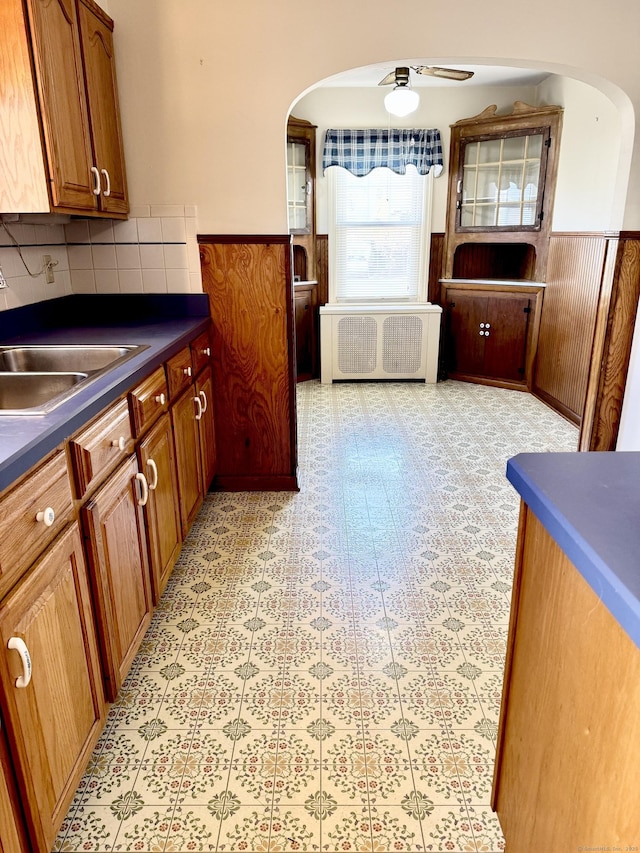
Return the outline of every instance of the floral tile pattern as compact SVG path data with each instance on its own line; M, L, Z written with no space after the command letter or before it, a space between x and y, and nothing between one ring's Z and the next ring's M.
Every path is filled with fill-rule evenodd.
M387 383L322 385L316 381L298 384L299 493L210 493L203 505L84 776L55 843L54 851L274 853L293 851L340 853L423 851L503 851L499 822L489 806L511 593L519 498L504 477L506 459L520 452L575 450L578 431L530 395L464 383Z

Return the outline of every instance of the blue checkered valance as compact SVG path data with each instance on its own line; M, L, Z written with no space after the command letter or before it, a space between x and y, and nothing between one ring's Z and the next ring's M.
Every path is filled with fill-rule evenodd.
M406 174L406 165L413 164L419 173L425 176L433 167L436 178L441 172L443 167L442 148L440 131L436 129L330 129L326 131L323 158L323 173L329 166L341 166L357 176L364 176L377 167L387 167L399 174Z

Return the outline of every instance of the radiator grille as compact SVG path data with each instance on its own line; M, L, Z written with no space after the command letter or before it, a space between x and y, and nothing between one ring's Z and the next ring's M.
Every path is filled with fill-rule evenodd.
M366 374L376 372L377 326L376 320L370 317L342 317L337 324L338 342L338 368L342 373L351 374Z
M382 361L384 372L394 374L408 374L418 372L421 368L422 338L423 321L421 317L411 316L386 317L383 326Z

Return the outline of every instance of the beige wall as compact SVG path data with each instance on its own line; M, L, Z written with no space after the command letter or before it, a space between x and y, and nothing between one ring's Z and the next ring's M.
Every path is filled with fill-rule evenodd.
M217 0L110 0L109 6L117 24L117 52L128 169L133 201L164 203L183 198L197 203L201 233L285 233L286 227L283 136L287 113L293 101L322 78L349 68L383 61L393 65L398 59L428 63L489 61L545 68L607 87L622 110L621 131L627 138L620 159L620 170L627 174L633 105L640 106L640 80L636 63L640 10L635 0L615 0L605 9L593 0L576 7L572 0L542 0L528 12L506 0L458 0L453 22L449 4L406 0L398 10L379 0L368 2L365 16L362 3L329 0L321 5L290 0L231 4ZM627 228L640 227L640 175L636 166L624 223ZM610 228L622 224L621 211L612 211Z

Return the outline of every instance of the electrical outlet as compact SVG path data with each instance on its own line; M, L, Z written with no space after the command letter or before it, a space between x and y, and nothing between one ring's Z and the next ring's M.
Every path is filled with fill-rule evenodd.
M43 269L45 276L46 283L51 284L55 282L53 267L54 263L50 255L43 255L42 260Z
M8 284L5 278L1 266L0 269L0 289L2 289L8 287Z

